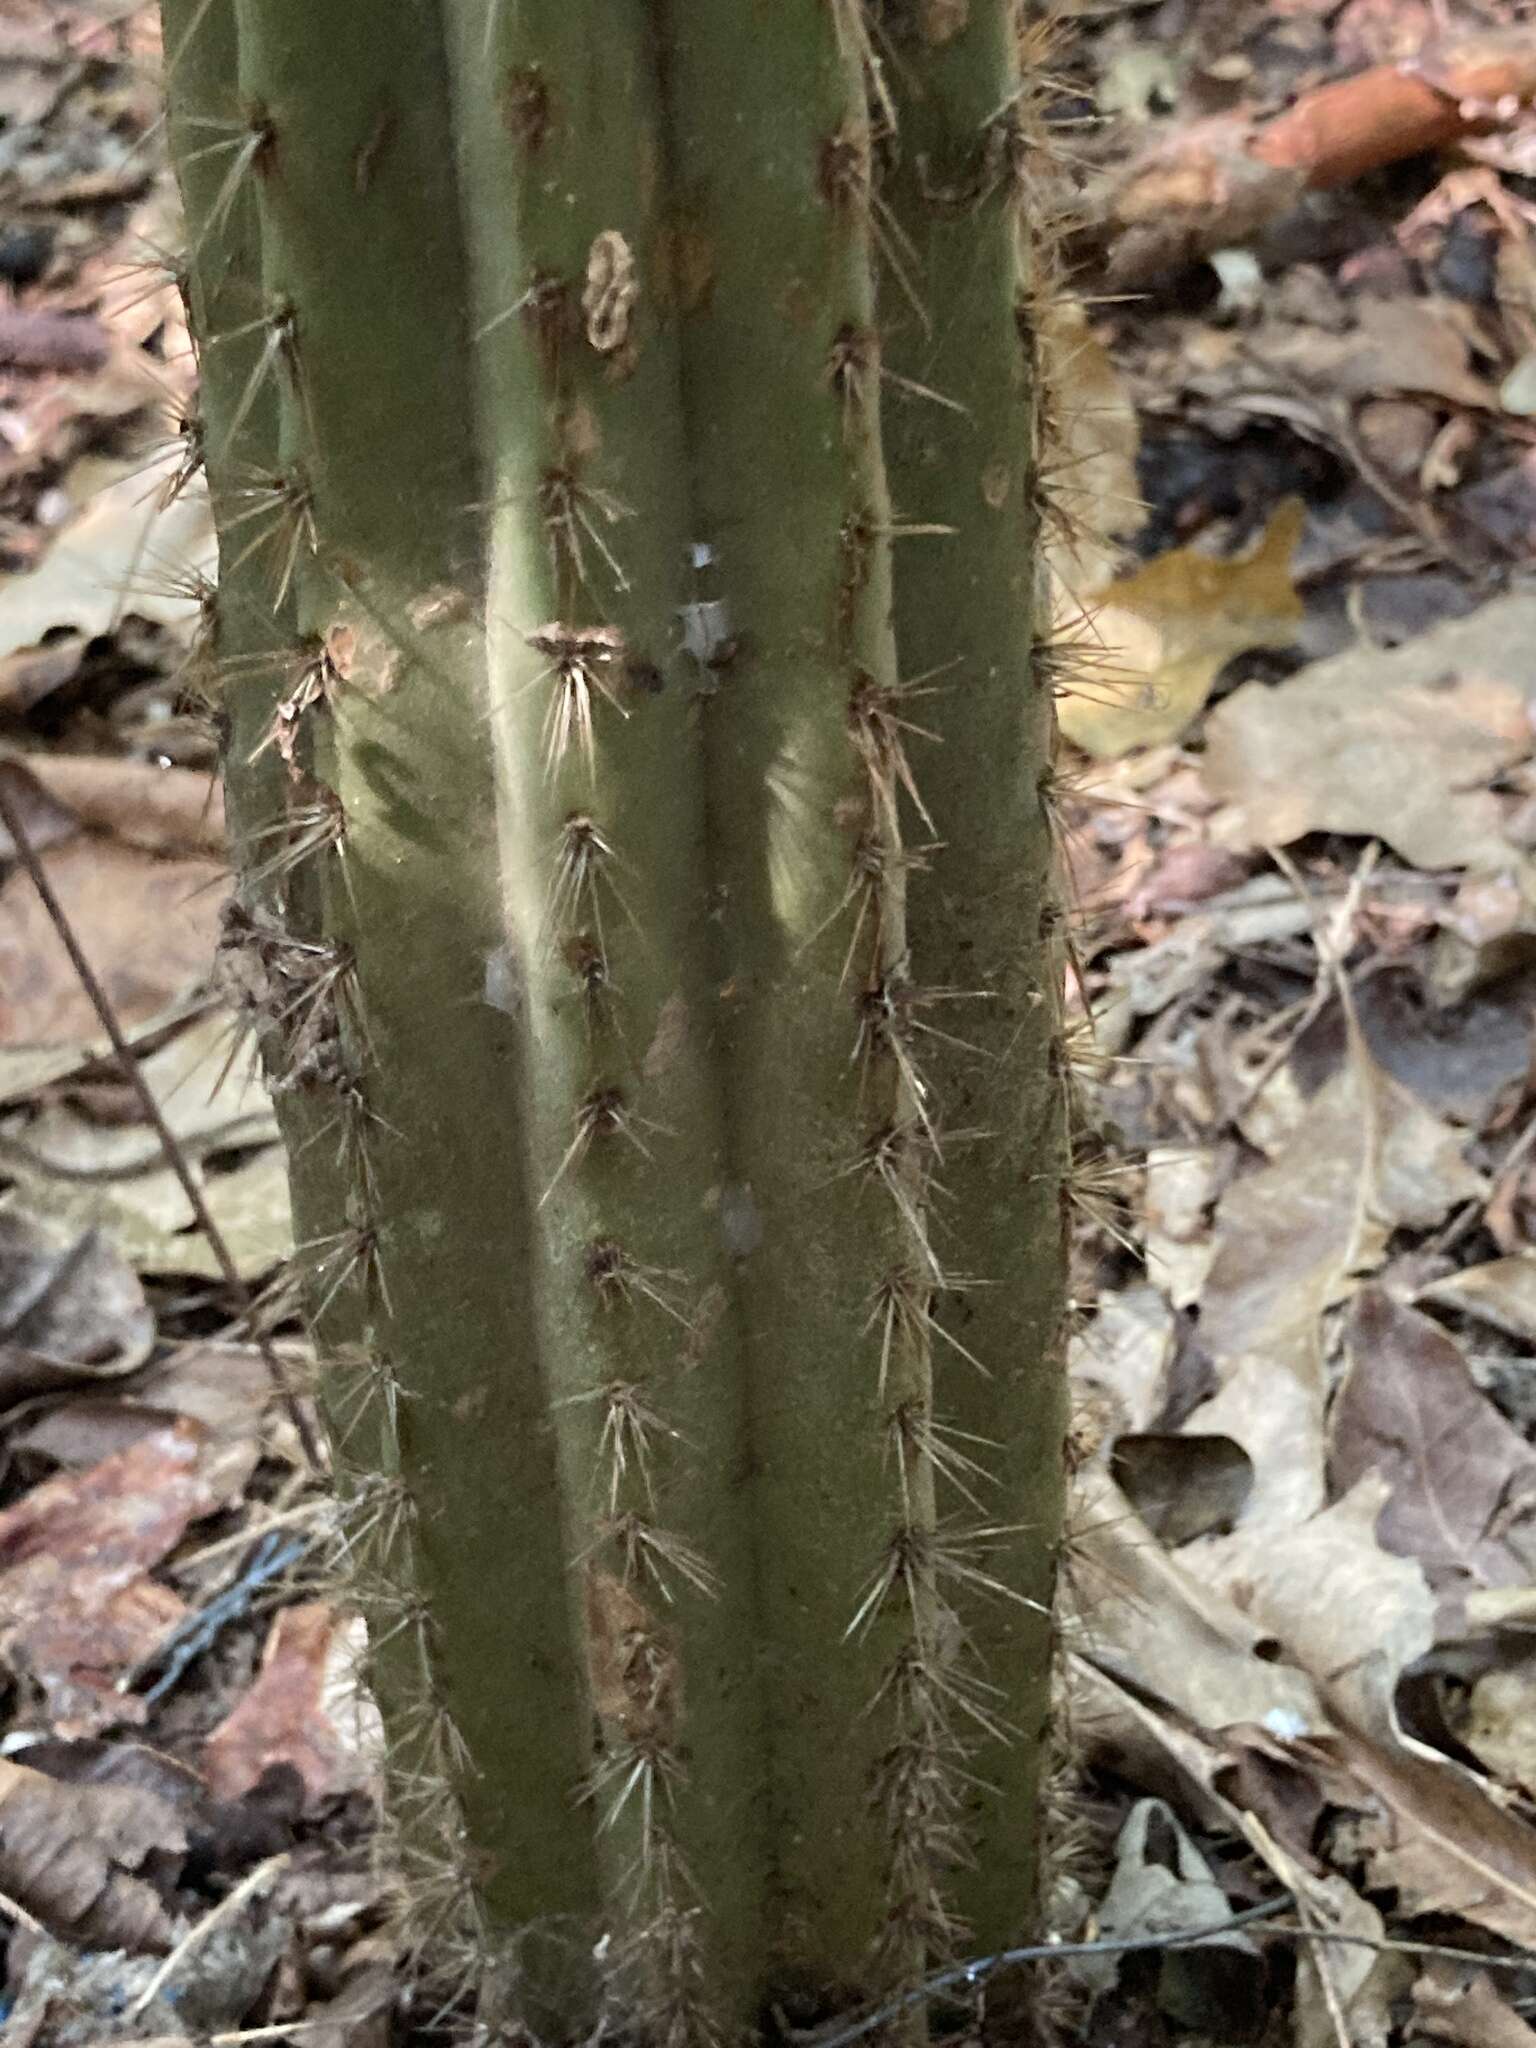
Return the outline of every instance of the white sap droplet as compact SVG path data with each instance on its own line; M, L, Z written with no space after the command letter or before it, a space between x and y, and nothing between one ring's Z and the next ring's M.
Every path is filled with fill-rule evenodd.
M762 1242L762 1222L750 1184L736 1183L722 1187L719 1199L719 1213L722 1231L727 1250L733 1257L744 1258L756 1250Z
M483 1000L492 1007L508 1015L517 1016L522 1010L523 992L521 972L509 946L503 945L486 956L482 992Z
M683 623L683 639L685 650L701 663L709 663L731 640L731 628L728 608L723 600L714 599L682 606L680 613Z

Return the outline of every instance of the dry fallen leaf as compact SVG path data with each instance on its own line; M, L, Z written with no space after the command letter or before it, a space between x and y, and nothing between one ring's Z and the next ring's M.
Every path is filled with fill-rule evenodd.
M1290 1730L1316 1730L1323 1718L1317 1690L1303 1671L1257 1653L1268 1640L1266 1629L1163 1549L1107 1475L1091 1466L1077 1476L1070 1517L1069 1586L1082 1607L1082 1651L1099 1668L1147 1698L1166 1702L1180 1720L1211 1731L1250 1721Z
M25 765L47 796L89 831L110 834L122 841L154 853L220 856L224 848L224 814L222 792L217 782L201 771L118 756L80 756L41 752L27 756Z
M1165 1375L1174 1351L1174 1317L1157 1289L1142 1283L1105 1295L1095 1312L1072 1337L1069 1366L1075 1389L1097 1388L1112 1397L1116 1430L1148 1430L1166 1399Z
M1536 1659L1526 1653L1476 1678L1454 1723L1455 1737L1495 1779L1529 1799L1536 1790Z
M1144 1246L1148 1273L1175 1308L1187 1308L1199 1301L1215 1250L1206 1213L1216 1190L1216 1155L1209 1148L1152 1147L1148 1149L1144 1203Z
M327 1603L313 1602L282 1609L275 1619L254 1684L208 1738L202 1757L203 1773L216 1796L233 1801L256 1785L266 1770L276 1764L291 1765L302 1777L309 1810L361 1782L360 1762L331 1719L326 1706L327 1675L337 1648L341 1615Z
M1271 1163L1232 1183L1216 1208L1214 1255L1200 1309L1199 1339L1217 1366L1221 1388L1189 1416L1187 1429L1230 1436L1249 1453L1256 1475L1244 1522L1271 1525L1303 1521L1324 1503L1322 1318L1381 1257L1391 1228L1408 1223L1427 1229L1483 1185L1462 1157L1467 1136L1442 1123L1377 1066L1357 1033L1351 1030L1344 1067L1317 1092Z
M190 1344L159 1363L139 1371L110 1398L74 1394L51 1405L33 1404L40 1412L8 1437L13 1454L32 1453L73 1469L96 1464L185 1416L207 1431L205 1470L227 1499L238 1496L260 1456L262 1416L272 1391L270 1369L257 1351L219 1344Z
M1417 1300L1442 1305L1477 1318L1528 1344L1536 1344L1536 1251L1523 1251L1448 1275L1421 1289Z
M1140 1939L1222 1921L1232 1910L1208 1863L1167 1802L1142 1798L1131 1807L1115 1846L1115 1873L1094 1917L1099 1934L1111 1940ZM1265 1972L1261 1954L1250 1936L1238 1930L1201 1945L1199 1951L1166 1950L1160 1962L1155 2002L1170 2018L1206 2032L1249 2034L1260 2013ZM1121 1967L1121 1958L1108 1955L1079 1958L1073 1972L1100 1994L1114 1987Z
M1414 1747L1378 1745L1347 1729L1297 1744L1333 1802L1358 1814L1351 1839L1365 1860L1368 1890L1396 1890L1399 1913L1406 1917L1444 1913L1460 1917L1527 1948L1536 1947L1536 1829L1490 1797L1472 1773Z
M1230 1529L1239 1516L1253 1484L1252 1462L1247 1453L1226 1436L1166 1432L1122 1434L1115 1440L1110 1463L1111 1472L1140 1517L1160 1540L1175 1549L1195 1539Z
M211 970L226 882L224 869L206 860L163 860L118 842L80 835L44 856L49 879L81 946L104 987L125 1032L136 1032ZM28 875L17 867L0 886L0 1044L38 1046L94 1040L100 1033L97 1021Z
M27 574L0 578L0 655L36 645L57 629L70 628L91 636L107 633L128 612L166 625L191 624L198 614L196 601L171 585L198 574L212 577L216 566L215 542L206 493L193 485L166 508L160 500L176 469L180 451L174 450L148 466L101 465L79 491L87 506L54 543L39 567Z
M1380 2048L1390 2039L1392 2010L1412 1973L1407 1961L1392 1954L1383 1915L1339 1875L1316 1875L1274 1841L1254 1815L1243 1814L1244 1832L1297 1902L1297 1916L1304 1925L1353 1940L1334 1942L1307 1942L1299 1945L1292 2029L1293 2048L1340 2048L1341 2041L1363 2048Z
M29 764L13 758L0 758L0 776L13 807L19 811L23 830L30 844L39 852L69 840L80 828L80 818L67 801L49 789ZM0 861L10 862L16 858L16 848L4 823L0 821Z
M108 1035L98 1025L86 1039L54 1044L8 1044L0 1033L0 1107L32 1102L55 1082L74 1076L84 1077L88 1070L105 1061L110 1067L115 1058ZM207 1007L208 997L193 984L140 1027L139 1038L152 1042L177 1024L201 1013Z
M1335 1490L1346 1491L1366 1472L1381 1475L1392 1489L1378 1527L1382 1544L1401 1556L1416 1559L1440 1593L1527 1583L1536 1572L1536 1453L1476 1385L1456 1343L1427 1316L1397 1303L1382 1289L1368 1288L1355 1303L1348 1327L1349 1367L1332 1410L1329 1473Z
M392 1961L363 1963L335 1999L308 2005L305 2016L304 2048L388 2048L394 2033L392 2015L399 1998L398 1964Z
M147 1358L154 1341L154 1319L139 1281L108 1243L90 1231L73 1239L11 1207L0 1211L0 1409L26 1397L89 1380L117 1377L135 1370Z
M1465 1980L1461 1968L1442 1963L1432 1965L1413 1987L1413 2040L1452 2044L1452 2048L1536 2048L1536 2034L1504 1999L1485 1971Z
M1051 442L1047 461L1059 513L1060 534L1052 538L1048 550L1053 578L1070 615L1102 590L1122 561L1125 550L1114 543L1138 532L1146 517L1137 474L1139 424L1135 407L1112 357L1094 335L1084 305L1064 295L1048 306L1040 336L1051 406Z
M1179 1561L1234 1604L1315 1681L1325 1704L1362 1732L1388 1744L1398 1739L1392 1700L1403 1668L1428 1651L1434 1640L1435 1601L1419 1565L1382 1547L1376 1526L1390 1489L1385 1479L1368 1474L1342 1499L1276 1541L1273 1531L1260 1526L1188 1546Z
M1385 394L1422 394L1461 407L1493 409L1493 388L1469 369L1470 348L1461 323L1462 309L1453 302L1419 297L1361 297L1352 305L1353 328L1337 335L1310 324L1269 322L1250 338L1240 356L1253 366L1249 376L1308 387L1332 404L1343 398L1374 400Z
M275 1140L279 1132L253 1035L241 1036L227 1010L211 1007L137 1062L165 1122L192 1160L210 1151L244 1151ZM36 1115L8 1126L13 1148L4 1164L18 1169L18 1179L46 1183L50 1178L106 1181L144 1178L146 1168L164 1163L162 1143L125 1083L99 1083L94 1087L63 1091Z
M217 1506L222 1496L204 1468L205 1432L184 1420L154 1433L83 1472L64 1472L34 1488L0 1516L0 1655L15 1674L39 1688L50 1724L61 1735L84 1735L144 1716L142 1701L115 1688L118 1676L150 1655L186 1612L182 1600L147 1575L180 1541L188 1524Z
M1199 714L1221 669L1236 655L1256 648L1289 646L1304 613L1289 570L1305 514L1299 500L1288 500L1277 509L1257 545L1239 560L1220 560L1191 547L1172 550L1106 587L1095 603L1091 625L1066 631L1081 638L1087 654L1104 653L1102 666L1078 691L1068 690L1059 707L1061 729L1075 745L1103 760L1177 738Z
M34 1205L45 1203L51 1212L76 1229L96 1229L106 1234L122 1257L140 1273L219 1278L225 1268L198 1228L179 1178L167 1167L104 1182L69 1180L34 1175L24 1168L14 1168L15 1177ZM275 1270L293 1251L293 1233L286 1163L281 1146L269 1144L229 1171L199 1172L204 1200L238 1274L251 1281Z
M1531 752L1533 735L1526 694L1536 691L1536 598L1504 598L1394 650L1360 649L1311 665L1277 687L1247 684L1214 709L1206 725L1205 783L1226 809L1212 821L1212 834L1231 845L1284 845L1310 832L1329 831L1378 838L1415 866L1429 869L1519 864L1522 852L1508 840L1492 779Z
M148 1873L175 1864L188 1845L185 1828L174 1810L150 1791L135 1786L62 1783L9 1758L0 1759L0 1889L53 1933L98 1949L124 1949L133 1954L168 1950L173 1930L171 1917Z

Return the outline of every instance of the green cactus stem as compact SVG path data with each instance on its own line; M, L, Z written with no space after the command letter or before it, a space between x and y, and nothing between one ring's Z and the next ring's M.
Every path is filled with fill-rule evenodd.
M892 493L949 530L903 561L895 619L904 661L937 680L926 718L938 741L923 780L938 846L911 889L913 975L950 998L933 1017L932 1083L954 1124L987 1134L954 1150L947 1179L957 1262L978 1284L948 1297L942 1328L986 1370L947 1376L944 1415L986 1445L1002 1526L989 1548L988 1571L1008 1597L962 1597L961 1616L983 1664L1007 1695L1011 1738L984 1740L975 1767L991 1790L967 1815L974 1856L955 1892L982 1948L1003 1947L1035 1882L1036 1836L1012 1817L1033 1809L1050 1702L1050 1604L1062 1498L1066 1384L1059 1351L1064 1257L1065 1132L1059 1050L1057 900L1042 776L1051 756L1052 704L1031 660L1039 577L1034 316L1041 258L1029 243L1028 172L1041 143L1031 118L1039 82L1019 77L1016 9L1005 0L971 0L964 33L950 34L954 11L920 6L893 11L892 87L902 153L890 185L891 208L923 290L923 304L893 313L890 361L901 378L887 401Z
M773 2012L807 2025L909 1984L968 1938L1015 1939L1028 1924L1060 1479L1061 1158L1043 777L1050 705L1029 681L1035 562L1029 369L1020 345L1018 72L1005 0L947 10L788 0L164 0L175 150L185 197L211 481L224 555L215 647L232 729L226 770L257 948L326 984L324 1046L294 1041L292 1001L268 1000L263 1043L290 1115L300 1256L321 1346L353 1362L330 1412L366 1468L348 1483L425 1960L460 1953L550 2040L589 2029L593 1956L625 2021L668 2044L749 2034ZM525 1960L541 1929L574 1960L566 1979Z

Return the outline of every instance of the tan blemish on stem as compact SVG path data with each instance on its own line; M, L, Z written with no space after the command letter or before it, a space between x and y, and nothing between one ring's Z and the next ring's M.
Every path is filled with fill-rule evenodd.
M539 66L533 65L511 69L505 78L501 94L502 109L508 130L520 150L531 156L540 149L548 136L552 118L551 96L547 82Z
M642 1063L642 1073L647 1080L656 1080L667 1072L686 1047L689 1033L689 1016L687 1002L680 992L674 992L661 1006L653 1036Z
M970 12L970 0L922 0L920 15L921 32L928 43L937 47L947 44L964 31L969 22Z

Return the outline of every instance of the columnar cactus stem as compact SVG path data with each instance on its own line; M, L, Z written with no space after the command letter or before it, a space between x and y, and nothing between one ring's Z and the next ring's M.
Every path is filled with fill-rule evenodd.
M595 11L560 0L522 0L486 24L478 9L457 10L450 39L460 147L483 454L489 467L488 738L498 764L505 954L526 1039L538 1329L564 1486L568 1557L582 1600L600 1742L587 1793L613 1888L625 1900L666 2031L682 2028L707 1972L715 2005L749 2009L768 1910L764 1738L741 1316L732 1297L732 1171L727 1157L699 688L690 564L689 482L676 323L661 298L655 255L666 233L662 114L644 10L627 0Z
M438 1834L456 1853L415 1879L437 1905L470 1903L475 1948L549 1922L613 1961L625 2017L668 2044L748 2031L771 2005L803 2024L912 1981L971 1928L1001 1942L1026 1921L1060 1443L1053 1337L1061 1276L1054 1022L1040 794L1050 707L1030 685L1030 407L1019 346L1012 7L914 8L819 0L165 0L173 89L226 576L219 628L236 734L228 765L246 868L287 945L322 947L336 1028L304 1070L339 1139L300 1150L294 1193L321 1340L364 1356L372 1475L355 1500L394 1586L372 1603L408 1847ZM588 2029L589 2005L551 1980L532 1988L541 2038ZM268 1020L278 1079L297 1051Z
M1060 1527L1065 1385L1058 1348L1064 1263L1064 1135L1051 834L1044 803L1052 724L1051 692L1030 657L1039 570L1034 339L1040 257L1029 247L1025 173L1040 142L1028 119L1038 82L1020 78L1012 0L972 0L963 34L952 10L909 4L887 10L901 161L889 188L893 212L924 288L923 314L894 309L891 366L906 379L889 403L887 440L897 501L949 529L903 562L895 623L906 663L942 672L926 721L941 742L925 765L924 788L939 845L912 885L912 972L923 985L954 992L932 1052L933 1088L954 1122L987 1135L955 1151L948 1177L955 1257L979 1284L948 1298L942 1326L985 1370L945 1376L944 1416L985 1444L999 1534L989 1547L988 1573L1007 1593L966 1591L959 1610L984 1667L1006 1696L1009 1739L984 1741L974 1766L991 1791L972 1800L966 1830L975 1851L955 1894L982 1947L1006 1945L1019 1900L1033 1895L1037 1841L1010 1818L1033 1807L1049 1701L1054 1532ZM975 764L989 763L983 798Z
M264 138L253 184L261 219L265 321L283 429L268 565L296 594L299 635L331 660L331 696L307 714L314 783L298 800L337 820L341 837L313 848L332 935L355 950L366 1045L365 1157L338 1213L300 1216L300 1234L323 1244L319 1284L355 1293L368 1347L394 1390L401 1489L375 1533L408 1551L432 1625L431 1689L412 1707L410 1770L434 1773L463 1746L475 1763L458 1784L488 1910L512 1924L550 1914L594 1916L599 1898L592 1830L569 1796L587 1758L554 1447L533 1324L532 1200L525 1171L524 1068L518 1022L496 990L504 946L493 766L485 722L482 539L474 507L485 495L472 406L469 310L452 159L449 86L436 6L405 0L382 11L375 0L265 0L236 7L243 118Z
M929 1108L900 1057L907 832L920 717L901 687L891 626L892 523L880 445L871 140L857 11L820 0L789 0L769 33L752 35L707 0L678 0L667 12L675 292L679 294L697 520L726 613L703 707L726 982L722 1007L740 1292L753 1364L751 1505L758 1555L779 1945L810 1984L858 1990L871 1948L891 1939L906 1968L920 1951L907 1837L930 1788L899 1779L913 1734L903 1664L932 1659L932 1471L890 1418L929 1415L930 1395L924 1304L931 1286L925 1181L935 1165Z
M262 375L264 290L256 193L239 166L251 131L237 86L237 24L227 0L167 0L163 12L168 67L174 76L172 143L180 168L190 233L185 285L191 326L201 341L199 410L193 427L219 517L220 569L216 602L198 632L189 679L217 707L226 759L239 769L226 777L226 817L240 872L238 896L227 913L220 971L241 1023L256 1028L273 1071L299 1212L330 1216L344 1196L333 1100L303 1067L308 1055L332 1042L332 1013L346 1001L351 975L320 929L314 892L303 878L271 872L272 829L286 808L288 777L272 736L274 721L303 667L293 605L273 602L272 579L244 516L248 495L277 473L280 426L277 384Z

